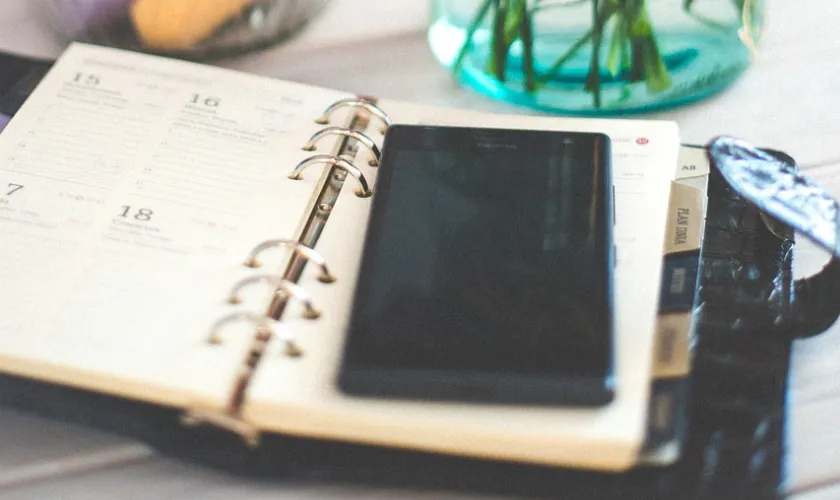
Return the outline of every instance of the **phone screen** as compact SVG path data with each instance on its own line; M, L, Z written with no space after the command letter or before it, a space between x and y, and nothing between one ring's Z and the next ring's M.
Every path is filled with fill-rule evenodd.
M372 396L516 403L600 405L612 399L613 348L612 327L613 214L609 138L601 134L414 126L392 126L386 135L340 376L339 384L346 393Z

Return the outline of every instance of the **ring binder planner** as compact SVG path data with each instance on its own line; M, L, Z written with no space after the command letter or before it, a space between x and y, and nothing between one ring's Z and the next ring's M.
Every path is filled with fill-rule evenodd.
M379 130L384 134L385 130L393 123L390 117L378 106L370 100L359 97L360 98L350 98L339 100L327 107L322 116L315 120L317 124L328 124L333 113L338 110L346 107L355 108L362 108L372 115L380 119L384 126Z
M76 371L46 375L38 366L6 363L5 371L62 382L69 375L76 386L148 400L187 412L188 423L207 422L235 432L253 445L262 431L542 463L619 469L636 462L645 417L643 384L650 384L643 371L630 369L621 375L631 396L619 400L594 427L591 421L559 410L548 415L529 410L500 409L485 413L468 406L440 408L427 405L415 413L400 405L357 404L332 391L335 353L358 269L355 265L369 205L344 192L348 175L354 175L361 196L369 196L377 171L367 164L377 155L361 133L382 149L380 130L393 122L383 109L392 110L397 123L474 126L484 124L522 129L605 131L616 137L644 137L645 148L637 140L621 144L634 160L622 160L630 174L644 173L651 203L628 203L630 218L648 214L665 224L666 187L659 185L674 167L679 133L672 124L592 122L481 114L373 100L332 91L217 72L215 68L164 63L153 57L76 45L34 93L32 103L0 139L13 149L49 105L58 102L65 108L100 106L96 98L116 92L135 104L138 97L171 110L155 114L134 106L109 110L124 123L160 132L137 138L137 146L167 160L164 168L137 154L144 168L120 173L132 187L90 217L101 217L108 235L105 251L132 248L138 265L168 249L167 260L187 259L200 252L194 265L171 266L172 282L182 281L185 295L205 273L228 265L226 250L248 243L229 283L236 299L254 267L276 293L265 294L267 286L241 291L247 305L218 325L212 338L222 349L205 346L207 331L200 329L193 335L165 335L167 325L152 330L165 340L144 339L146 351L161 356L160 346L188 358L172 367L173 377L151 373L151 367L95 359L85 350L50 349L61 359L50 360ZM126 290L132 312L157 311L147 322L126 325L122 337L138 336L166 314L185 314L186 300L172 307L154 293L155 282L146 287ZM272 160L277 153L297 156L309 139L319 152L297 165L292 177L319 163L318 182L294 182L277 173ZM624 346L627 361L650 357L653 322L641 306L627 324L651 334ZM53 189L46 180L24 178L0 195L28 202L46 200ZM317 247L330 260L329 274L341 280L341 286L322 287L304 273L306 265L320 263L306 252ZM313 322L291 317L286 307L302 294L306 292L330 313ZM266 239L265 232L281 224L283 228L267 237L287 240L276 245L290 248L278 267L252 245ZM105 323L77 308L66 315L74 324L61 335L68 337ZM224 303L229 287L187 298L218 307L219 315L232 313ZM73 304L112 298L107 287L73 299ZM657 286L644 284L638 293L652 313ZM293 361L272 359L273 343L281 348L287 340L287 354L301 356ZM122 160L124 137L110 136L116 165ZM111 189L108 178L90 177L92 194ZM148 87L163 81L176 99L164 100ZM2 180L15 183L38 165L22 153L27 169ZM271 299L264 309L251 306L251 291ZM208 146L226 156L224 161L209 167ZM69 114L43 118L56 124L73 125ZM637 239L655 243L663 238L652 229ZM26 306L15 298L0 294L0 305ZM15 274L13 283L27 286L35 279ZM24 352L24 362L43 358L33 349ZM503 446L512 434L521 437L516 446ZM640 244L639 249L660 254L662 249ZM199 189L194 180L210 173L220 177L203 179ZM255 243L234 239L251 235L259 238ZM94 141L80 144L99 152ZM72 87L72 99L58 92ZM0 331L11 335L13 328L3 324ZM315 172L306 171L307 181L315 181ZM320 114L321 133L312 121ZM0 168L15 166L5 157ZM106 271L115 268L105 255ZM102 151L109 166L112 152ZM5 347L2 354L21 355ZM127 378L143 384L123 384ZM45 215L62 216L57 209Z
M323 283L331 283L335 281L335 277L330 273L325 259L320 253L313 249L304 245L298 241L286 239L277 239L275 240L268 240L256 246L247 257L244 263L247 267L257 268L261 266L258 256L264 251L276 247L288 247L293 248L295 253L307 259L320 267L320 273L318 280Z
M374 158L369 161L369 166L378 166L381 153L377 145L370 137L363 133L358 131L339 127L329 127L319 131L312 135L310 139L302 149L308 151L315 151L317 142L321 139L333 135L340 135L352 138L369 148L373 154Z
M708 213L705 203L682 202L667 211L673 231L667 239L658 234L651 221L658 215L664 227L667 193L659 174L672 170L679 141L678 127L667 122L582 120L486 114L358 97L287 82L275 82L182 62L74 43L41 83L0 137L0 145L11 152L0 161L0 232L12 235L0 246L0 261L12 263L0 275L0 406L15 406L135 435L159 449L247 472L262 469L288 477L289 468L313 476L308 466L334 461L345 478L372 475L395 483L430 480L439 492L442 478L470 487L519 484L532 497L541 482L552 498L777 498L783 474L786 394L791 341L825 331L837 319L840 266L835 258L818 275L794 281L792 232L734 193L714 167L708 177ZM307 138L326 150L327 138L336 138L329 155L363 167L367 182L377 170L364 170L375 152L355 133L311 130L322 105L332 102L317 121L382 139L369 130L392 122L379 106L393 113L394 123L607 132L615 140L614 164L634 191L620 191L618 227L636 240L627 250L660 251L652 247L669 240L683 249L664 257L663 279L644 281L659 266L656 257L632 265L633 252L619 252L618 268L639 303L627 317L637 335L621 344L625 381L639 373L622 394L631 394L628 407L599 411L597 422L563 411L347 401L332 389L335 349L340 341L368 203L342 192L348 170L327 160L313 192L277 175L270 159L275 149L297 156ZM214 290L195 289L203 302L224 308L212 328L203 327L185 336L170 328L193 300L195 283L230 263L224 250L253 242L236 240L237 235L265 238L263 225L284 226L233 268L248 278L249 267L269 276L274 292L265 311L226 307ZM686 301L679 311L659 307L661 323L658 330L639 322L667 284L671 293L690 291L696 276L681 264L694 215L706 221L698 263L700 307L691 312ZM303 287L329 314L312 322L289 317L285 305L296 298L289 285ZM144 168L95 175L98 160L73 163L79 149L102 158L102 165L123 165L129 129L134 150L155 151L154 155L131 155ZM63 223L70 207L74 222L101 221L106 240L80 239L94 236ZM56 269L67 269L46 306L33 299ZM322 287L304 274L307 263L320 268L320 275L339 276L340 286ZM108 121L120 127L102 127L73 120L107 108ZM237 175L223 186L220 178L194 191L202 174ZM206 156L209 145L230 159L212 170ZM204 423L240 437L256 451L210 429L184 430ZM289 248L279 267L261 252L273 247ZM701 161L680 163L679 172L702 172ZM121 188L109 203L110 177L119 178ZM196 195L220 188L209 207ZM63 243L45 260L43 241ZM180 183L165 168L182 169L188 184ZM71 143L63 142L61 130L79 129ZM56 156L46 164L33 152L47 150ZM297 133L291 143L273 142L273 137ZM275 360L273 342L291 358ZM667 416L686 410L683 424ZM119 94L128 106L113 106L111 99ZM161 267L159 256L180 264ZM684 183L704 191L697 178Z
M343 158L331 155L316 155L305 159L297 165L289 176L290 179L297 180L303 179L302 172L308 167L314 164L325 164L335 168L343 170L356 179L360 188L356 191L356 195L362 198L370 197L372 194L365 176L355 165Z

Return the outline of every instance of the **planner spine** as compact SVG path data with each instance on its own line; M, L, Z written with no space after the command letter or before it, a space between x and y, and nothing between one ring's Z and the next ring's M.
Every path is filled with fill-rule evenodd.
M228 302L233 305L240 304L240 292L245 288L258 283L271 285L273 292L269 307L262 313L244 310L238 310L218 319L212 326L206 340L210 344L216 345L224 342L223 327L231 322L244 321L254 325L254 335L246 356L239 369L223 410L189 409L182 418L182 423L189 426L208 424L236 433L252 446L259 445L259 432L241 418L241 410L246 400L248 388L269 344L278 341L283 342L286 356L295 357L305 355L305 351L294 334L280 321L290 300L300 301L304 307L304 318L315 320L321 315L305 289L297 284L308 262L319 267L319 282L329 284L336 280L323 256L314 249L348 176L353 177L357 185L356 196L366 198L373 194L366 176L354 162L360 145L370 149L372 156L368 166L377 167L380 157L380 147L365 132L373 118L381 122L380 132L384 134L391 121L387 114L376 105L375 100L363 97L340 99L328 106L322 115L315 120L317 124L328 125L336 112L346 108L351 110L343 126L328 126L313 134L301 149L315 152L323 140L332 137L339 138L330 154L315 154L298 163L289 174L290 179L300 179L309 168L320 164L328 169L326 179L312 205L307 208L309 214L298 239L280 239L268 240L256 245L243 261L243 267L257 268L261 266L260 255L269 249L281 247L292 249L291 255L282 274L256 274L245 277L233 285L229 293Z

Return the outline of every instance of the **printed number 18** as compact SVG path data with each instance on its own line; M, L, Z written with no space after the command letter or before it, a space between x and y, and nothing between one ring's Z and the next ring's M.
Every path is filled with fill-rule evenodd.
M151 209L141 208L133 212L133 219L140 221L150 221L152 216L154 213ZM128 218L132 216L132 212L133 210L131 206L122 206L123 211L118 215L123 218Z
M201 94L193 94L193 97L191 101L192 104L202 104L208 107L218 107L220 104L220 98L211 96L202 98Z

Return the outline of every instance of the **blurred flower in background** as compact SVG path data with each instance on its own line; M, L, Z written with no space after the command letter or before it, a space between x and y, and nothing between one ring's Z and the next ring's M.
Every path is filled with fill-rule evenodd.
M203 59L227 56L275 44L291 37L323 10L330 0L39 0L57 30L68 39L192 59Z

